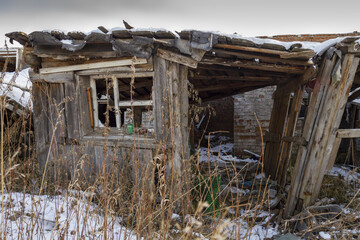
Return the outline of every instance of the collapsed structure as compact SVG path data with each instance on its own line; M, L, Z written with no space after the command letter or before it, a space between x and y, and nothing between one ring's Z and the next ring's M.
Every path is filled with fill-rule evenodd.
M50 162L56 164L57 157L65 155L69 161L68 169L85 156L89 159L89 171L97 171L111 159L121 163L127 155L143 166L149 165L154 156L162 152L173 156L165 164L180 177L189 164L189 141L193 122L189 120L189 109L200 97L204 102L269 86L277 86L273 98L273 107L268 132L264 138L266 142L263 158L265 172L281 186L285 185L289 159L293 143L299 145L299 149L285 211L286 216L292 215L296 208L301 209L315 201L326 169L332 167L341 139L347 137L360 137L359 130L338 130L348 96L358 69L359 45L358 37L347 37L330 41L316 47L299 42L285 43L268 39L248 38L211 32L189 30L175 34L166 30L154 29L100 29L87 34L79 32L34 32L28 35L20 32L6 34L10 39L17 41L24 46L24 60L34 69L30 76L33 86L33 101L34 127L38 160L44 167ZM294 137L296 122L300 109L305 86L313 88L301 137ZM105 143L111 147L104 150Z

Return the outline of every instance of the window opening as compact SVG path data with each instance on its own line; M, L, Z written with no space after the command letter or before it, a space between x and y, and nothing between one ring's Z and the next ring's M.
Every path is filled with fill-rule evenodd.
M143 133L149 131L153 131L153 126L152 107L153 103L151 99L153 80L152 73L143 73L139 76L135 76L134 88L133 88L132 94L130 90L131 77L124 77L113 75L109 77L93 76L90 79L90 83L92 94L92 98L94 117L94 127L97 128L105 127L107 114L109 118L108 127L120 129L125 127L131 123L138 132Z

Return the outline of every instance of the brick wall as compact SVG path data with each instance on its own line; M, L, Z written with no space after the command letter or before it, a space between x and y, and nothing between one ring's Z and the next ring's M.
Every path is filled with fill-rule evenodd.
M214 108L215 111L215 115L212 115L210 119L209 124L205 132L224 131L229 132L225 134L223 134L233 138L234 126L234 102L232 97L227 97L222 99L214 101L207 102L207 103L203 105L209 105ZM207 117L203 120L205 125L208 120L208 114Z
M234 100L234 155L241 155L242 150L249 150L260 155L261 151L261 137L259 124L257 123L256 118L254 114L255 113L260 123L263 133L268 130L271 114L273 102L272 96L274 91L275 91L276 87L268 87L260 89L233 96Z

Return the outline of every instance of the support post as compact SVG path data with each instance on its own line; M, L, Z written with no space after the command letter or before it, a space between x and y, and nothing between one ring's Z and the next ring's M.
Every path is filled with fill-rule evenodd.
M293 137L295 132L298 116L301 109L302 101L303 100L304 88L300 87L295 93L292 102L285 129L284 137ZM282 146L281 146L279 162L277 168L276 177L277 175L278 184L283 187L285 185L286 181L287 170L289 163L293 142L282 141Z
M270 135L277 136L278 141L271 141L267 142L265 147L264 162L264 167L265 173L273 179L276 179L276 174L278 166L278 162L280 151L281 143L281 139L283 135L285 122L286 121L289 104L290 98L290 92L283 92L282 88L278 86L276 91L274 93L274 101L272 110L270 123L269 130Z
M294 214L295 209L301 210L315 201L318 196L325 171L331 160L331 155L333 147L339 147L336 143L336 131L339 126L341 119L352 84L359 61L359 59L352 54L346 54L341 65L335 63L341 60L335 55L330 59L325 59L323 63L322 70L316 82L309 107L302 136L308 141L308 146L300 146L292 179L292 181L285 208L284 216L289 217ZM335 75L341 72L340 79ZM340 71L336 70L337 66L341 67Z

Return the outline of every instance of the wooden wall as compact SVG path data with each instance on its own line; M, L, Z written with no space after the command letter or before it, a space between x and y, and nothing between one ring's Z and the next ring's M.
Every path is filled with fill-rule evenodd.
M62 78L63 74L49 74L43 75L45 79L39 79L37 75L32 75L31 79L33 83L34 118L37 155L40 165L55 172L61 169L69 178L75 174L80 162L83 162L83 168L84 176L90 176L101 171L104 164L114 168L113 164L117 163L119 169L124 162L130 162L132 169L149 168L153 156L165 153L169 155L167 165L175 169L180 174L189 158L188 135L188 108L187 67L179 64L156 57L154 63L154 86L153 97L154 105L155 141L145 147L136 145L136 141L128 140L127 144L121 143L113 138L100 140L93 140L89 138L94 130L91 126L89 114L89 106L86 89L90 86L89 76L73 74L69 79L70 72L66 72L66 77ZM145 170L133 171L134 180L142 175Z

